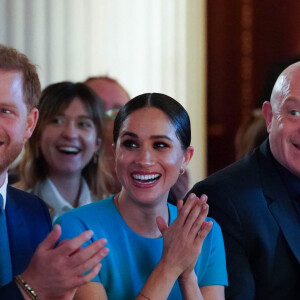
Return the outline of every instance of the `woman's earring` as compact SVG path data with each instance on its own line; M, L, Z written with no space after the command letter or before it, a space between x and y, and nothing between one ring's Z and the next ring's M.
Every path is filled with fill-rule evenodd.
M99 152L97 150L94 154L93 159L93 163L96 164L98 163L99 156Z
M179 175L183 175L185 173L185 169L184 168L180 168L180 170Z

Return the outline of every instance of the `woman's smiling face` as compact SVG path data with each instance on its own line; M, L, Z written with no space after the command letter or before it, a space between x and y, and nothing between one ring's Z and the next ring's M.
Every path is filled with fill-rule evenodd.
M58 115L54 116L51 120L45 127L42 133L39 144L44 158L46 160L49 170L49 176L64 175L68 176L76 174L76 175L80 176L83 169L89 162L99 147L97 140L97 134L95 125L88 113L88 112L81 99L76 97L65 110Z
M141 202L151 204L155 202L159 199L167 199L168 193L170 189L175 183L179 175L180 169L188 164L190 157L190 147L185 151L182 150L181 144L175 133L175 129L165 113L158 109L153 107L145 107L137 110L130 114L126 120L122 124L117 142L115 146L116 156L116 169L117 175L122 185L122 189L131 198Z

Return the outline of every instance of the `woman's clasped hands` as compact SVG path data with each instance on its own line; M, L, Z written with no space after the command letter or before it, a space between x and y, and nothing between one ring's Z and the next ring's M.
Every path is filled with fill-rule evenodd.
M194 268L201 251L202 246L205 238L211 229L213 224L211 221L206 222L205 219L208 213L209 207L207 203L207 196L203 195L199 198L194 194L190 194L184 205L182 200L178 201L177 208L178 212L178 216L174 222L168 227L162 217L157 217L157 224L162 234L163 240L163 252L160 264L164 265L169 270L170 274L175 276L181 281L185 281L195 275Z

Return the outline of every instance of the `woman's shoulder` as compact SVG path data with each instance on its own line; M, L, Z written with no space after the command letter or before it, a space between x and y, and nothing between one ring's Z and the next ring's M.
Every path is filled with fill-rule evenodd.
M222 231L220 226L216 220L210 217L206 217L205 221L207 222L211 221L213 224L213 225L207 237L206 236L207 241L209 239L214 240L214 243L219 241L223 242L223 238Z
M216 220L211 217L206 217L205 221L207 222L211 221L213 224L212 230L214 227L214 230L221 231L221 230L220 226Z
M76 218L77 219L85 219L85 220L94 218L98 218L104 215L104 216L111 213L115 210L115 206L113 200L113 196L110 196L110 197L88 204L75 208L61 215L59 218L60 221L65 220L63 221L68 220Z
M98 213L100 209L101 211L105 210L109 210L114 208L113 196L110 196L110 197L103 199L98 200L94 202L81 206L70 211L66 213L82 214L89 213Z
M71 238L79 234L85 230L90 229L94 231L94 237L103 237L102 234L104 229L111 225L116 214L116 209L113 200L113 195L111 197L92 203L73 209L63 214L56 219L55 224L60 224L62 228L62 233L61 240L67 238Z

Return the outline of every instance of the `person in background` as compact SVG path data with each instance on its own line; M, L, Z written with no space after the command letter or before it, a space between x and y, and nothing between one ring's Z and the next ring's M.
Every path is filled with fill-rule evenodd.
M100 76L98 77L91 77L86 80L85 84L92 88L102 101L104 106L105 116L105 129L103 143L104 150L103 153L103 159L106 163L109 170L110 176L105 176L106 181L105 184L107 187L109 194L114 194L120 192L121 186L117 178L115 171L115 166L112 148L113 140L113 132L114 120L119 110L124 104L130 100L130 97L128 93L121 85L118 81L109 77L105 76Z
M240 126L237 133L235 137L235 144L236 160L243 158L247 154L260 145L268 136L265 120L263 113L261 109L255 109L250 116L246 122Z
M89 87L82 83L60 82L48 86L43 92L38 106L40 117L35 130L31 138L25 145L25 151L19 166L21 179L15 186L38 196L47 204L51 216L54 220L63 213L75 207L81 206L103 198L107 193L104 181L107 172L101 159L102 151L104 109L101 100Z
M206 219L208 208L205 194L200 199L192 194L184 206L181 199L176 207L167 202L170 189L177 180L179 175L187 166L193 154L193 149L190 145L191 137L189 116L183 107L175 100L163 94L149 93L134 97L121 108L115 120L113 135L116 167L116 172L122 187L119 193L108 198L73 210L61 216L57 221L62 227L62 242L73 237L87 228L95 232L94 238L100 237L109 238L110 254L102 262L102 269L92 282L78 289L75 299L124 299L204 299L224 299L224 286L227 282L224 247L221 230L217 223L210 219Z
M92 244L87 248L81 250L81 245L94 234L90 231L85 231L80 235L55 247L62 231L57 224L50 233L52 227L50 217L46 206L39 198L9 186L7 172L10 165L20 153L25 141L29 139L35 127L38 117L38 111L37 106L40 95L40 83L35 67L25 55L10 47L0 45L0 299L11 299L15 300L26 299L72 299L77 287L91 280L100 271L99 261L108 254L108 249L104 246L106 241L101 239ZM88 270L92 270L85 274Z
M120 83L116 80L107 76L100 76L96 77L90 77L84 82L95 91L104 103L105 113L105 122L106 126L104 142L104 157L109 166L111 176L106 176L106 185L108 188L110 194L117 194L121 189L121 185L119 182L115 172L115 163L112 149L113 139L113 132L114 120L121 107L131 99L128 93ZM176 205L177 201L185 196L189 188L189 176L186 170L178 179L174 186L170 190L168 201L171 203Z
M300 61L286 68L279 76L273 88L270 101L265 101L262 108L269 137L258 148L241 160L197 183L190 192L199 195L205 193L209 197L210 209L210 215L218 221L223 230L228 270L229 286L226 292L226 299L249 299L266 300L299 299L300 267L300 204L299 200L300 188Z

